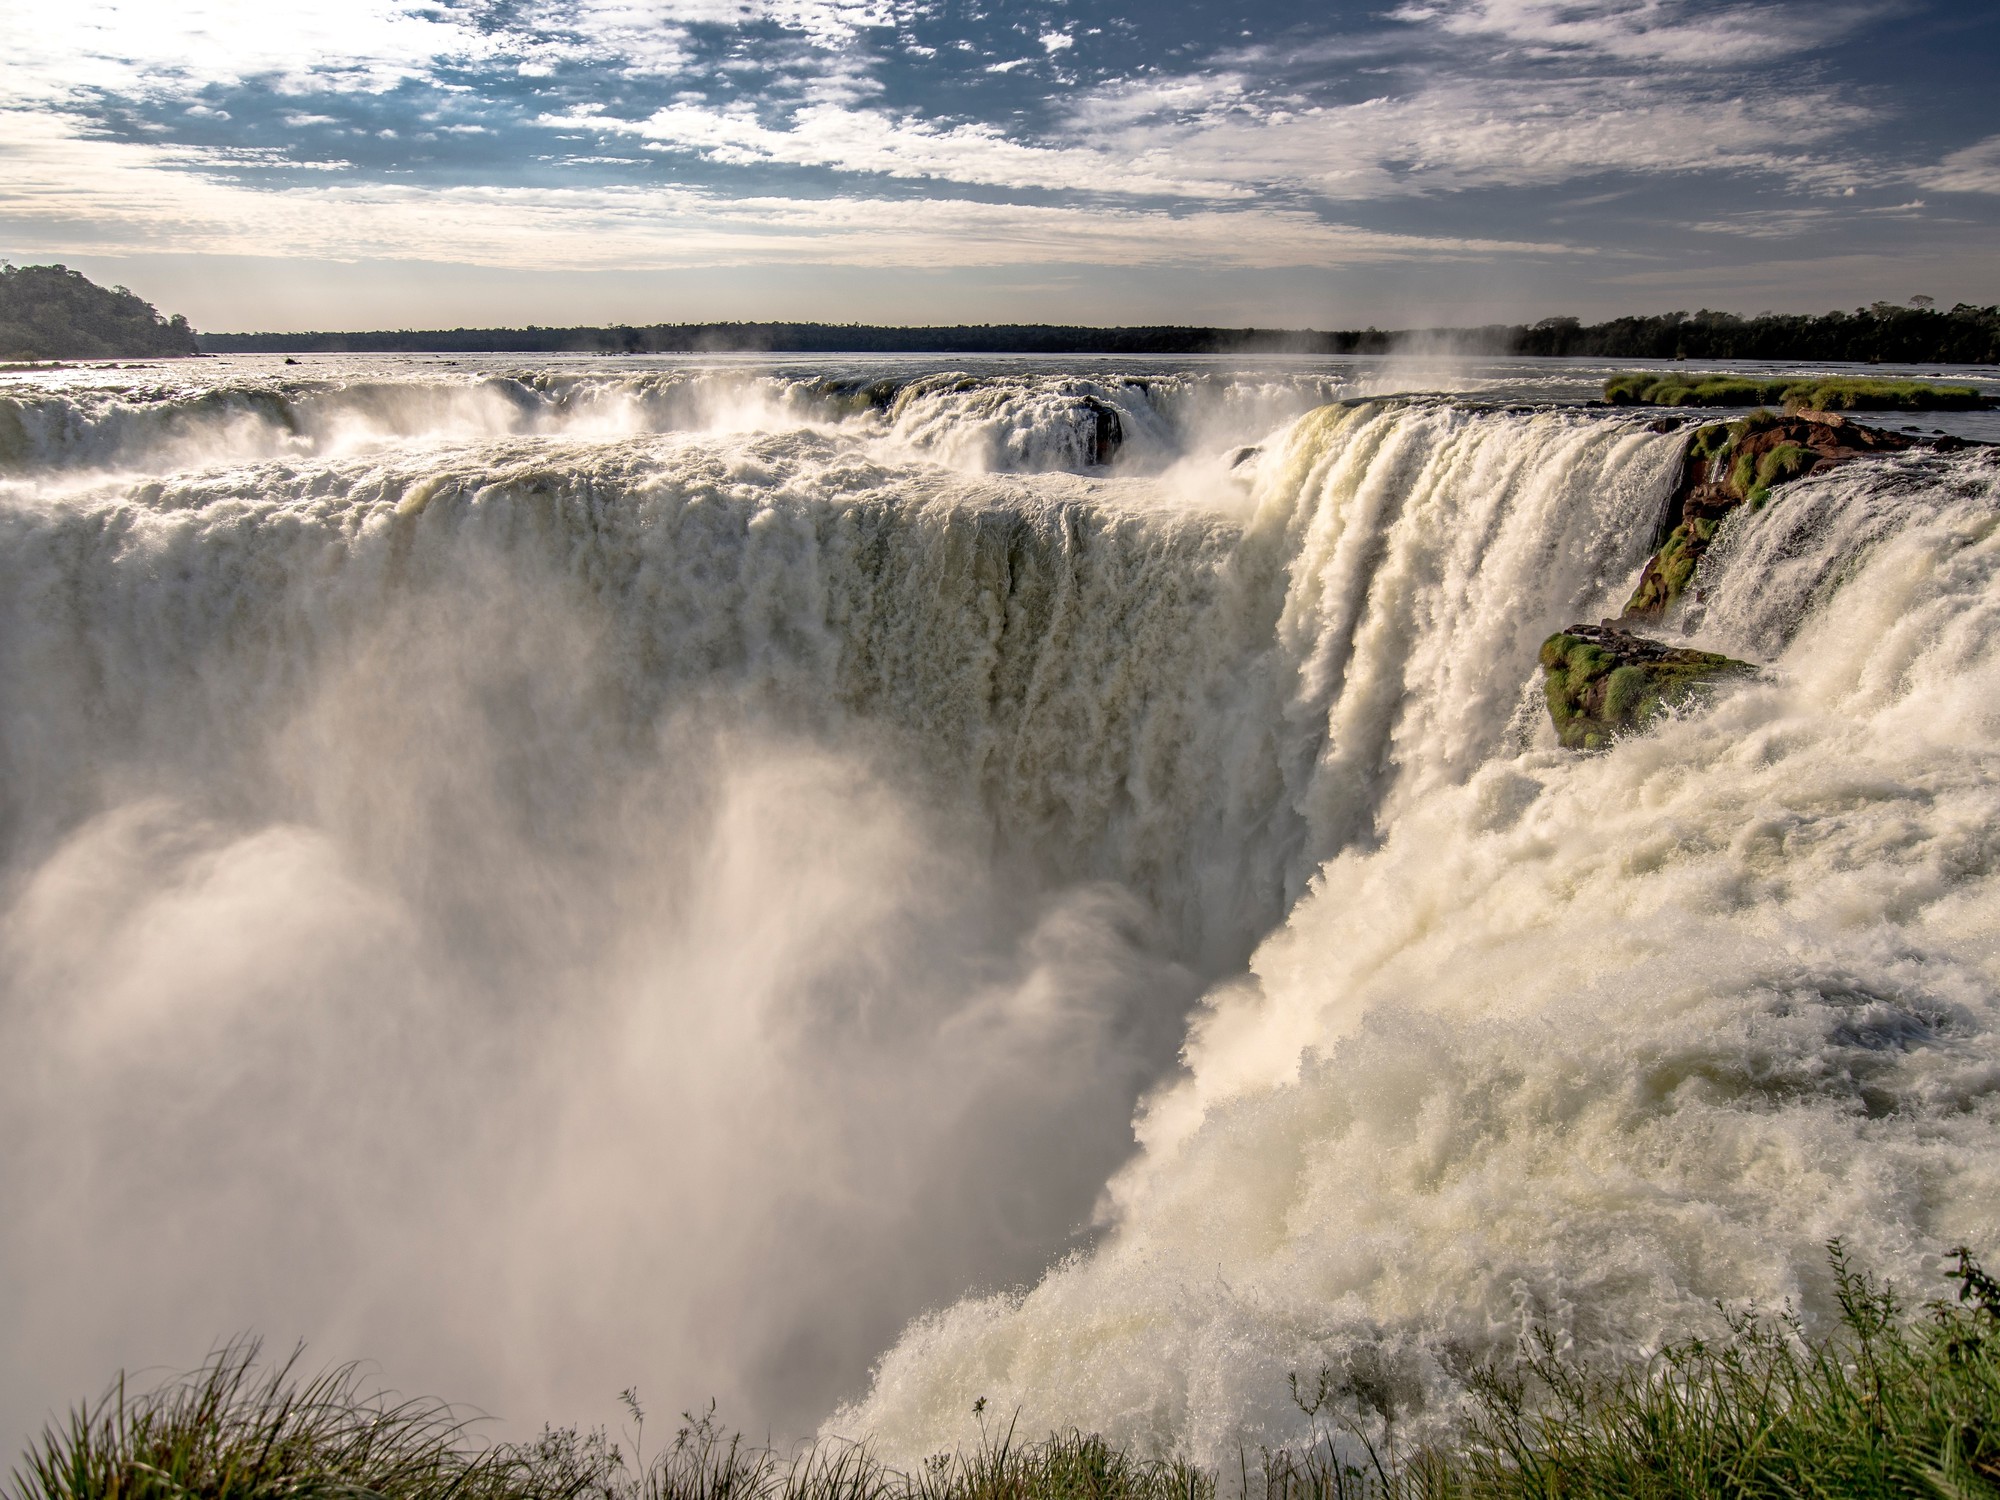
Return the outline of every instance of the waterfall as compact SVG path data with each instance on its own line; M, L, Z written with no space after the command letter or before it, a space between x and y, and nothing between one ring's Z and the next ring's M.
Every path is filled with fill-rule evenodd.
M1704 635L1727 648L1771 647L1772 669L1709 710L1587 758L1539 748L1493 753L1458 782L1441 777L1414 791L1377 846L1338 852L1236 981L1205 995L1184 1051L1188 1071L1153 1091L1140 1113L1141 1150L1107 1190L1105 1239L1025 1290L966 1299L917 1321L880 1364L871 1394L830 1423L909 1455L966 1438L968 1392L1019 1415L1023 1431L1067 1423L1219 1463L1242 1441L1296 1442L1306 1426L1287 1377L1367 1379L1417 1436L1464 1414L1464 1371L1539 1327L1584 1357L1612 1358L1717 1324L1714 1301L1832 1315L1822 1247L1841 1236L1862 1261L1928 1281L1950 1246L2000 1237L2000 1073L1992 1061L2000 1006L2000 777L2000 466L1921 457L1815 479L1732 521L1735 533L1704 579Z
M1605 413L1393 399L1314 373L401 366L284 378L244 363L167 377L17 380L0 394L0 1178L28 1211L0 1230L0 1308L24 1353L0 1371L0 1427L122 1364L183 1363L239 1327L358 1356L520 1422L588 1419L625 1384L781 1431L864 1432L903 1458L966 1438L972 1400L1206 1459L1297 1427L1285 1376L1371 1360L1419 1422L1450 1419L1465 1365L1537 1319L1584 1343L1658 1338L1725 1297L1819 1303L1818 1241L1837 1232L1892 1264L1992 1234L1992 744L1995 470L1981 455L1919 456L1803 481L1717 538L1684 624L1700 641L1772 664L1762 678L1600 756L1557 751L1537 703L1536 650L1549 632L1622 605L1678 473L1681 439Z

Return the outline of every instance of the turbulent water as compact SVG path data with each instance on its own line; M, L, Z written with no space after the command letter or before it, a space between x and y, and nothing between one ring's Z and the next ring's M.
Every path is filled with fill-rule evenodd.
M1535 651L1552 629L1617 610L1651 548L1683 440L1575 403L1590 379L1517 367L1453 377L1459 396L1396 396L1443 380L1408 366L816 363L238 361L0 376L0 1176L14 1209L0 1225L0 1433L19 1434L121 1366L184 1365L243 1328L479 1404L512 1426L604 1418L621 1386L778 1433L861 1433L904 1460L973 1436L972 1402L1207 1460L1299 1431L1286 1377L1326 1369L1417 1423L1451 1420L1465 1369L1536 1323L1581 1346L1635 1347L1701 1325L1716 1298L1824 1310L1823 1242L1919 1281L1954 1243L2000 1244L2000 467L1986 451L1910 455L1801 482L1724 529L1676 629L1770 669L1707 707L1593 757L1557 751L1537 701Z

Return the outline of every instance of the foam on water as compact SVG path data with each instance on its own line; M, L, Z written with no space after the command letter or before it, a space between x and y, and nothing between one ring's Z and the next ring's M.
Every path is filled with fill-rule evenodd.
M1556 752L1536 702L1536 649L1550 631L1618 607L1674 481L1680 439L1607 415L1398 401L1322 406L1329 377L1119 372L582 371L558 367L186 382L154 400L117 383L15 385L0 532L1 1181L29 1211L0 1228L0 1307L22 1351L0 1373L0 1427L14 1432L124 1363L181 1362L246 1324L533 1422L596 1419L624 1384L784 1431L864 1431L903 1459L967 1438L972 1400L1210 1460L1298 1426L1285 1375L1366 1366L1420 1422L1450 1418L1464 1366L1538 1318L1580 1342L1644 1341L1698 1323L1711 1297L1818 1300L1819 1242L1837 1232L1892 1267L1994 1236L1995 728L2000 479L1982 456L1918 456L1802 482L1719 538L1684 624L1701 642L1774 664L1707 710L1591 758Z
M1369 1377L1416 1427L1454 1415L1467 1362L1506 1352L1530 1322L1581 1348L1625 1352L1705 1326L1712 1298L1828 1313L1822 1246L1843 1236L1862 1259L1924 1284L1949 1246L2000 1239L2000 1055L2000 764L2000 472L1990 460L1911 459L1802 484L1737 526L1733 547L1706 578L1708 639L1725 647L1778 646L1773 671L1707 712L1588 759L1542 750L1492 756L1456 784L1441 777L1405 805L1380 847L1339 853L1252 961L1251 977L1208 994L1185 1049L1188 1073L1150 1098L1141 1117L1142 1153L1110 1185L1107 1240L1023 1293L967 1300L919 1322L882 1362L872 1394L832 1426L882 1435L902 1454L966 1438L968 1392L1021 1414L1025 1430L1072 1423L1219 1462L1244 1434L1280 1442L1304 1430L1287 1375Z
M879 369L849 375L752 367L527 368L489 359L465 370L423 362L402 370L343 364L324 371L271 370L268 361L235 361L219 372L88 370L0 383L0 473L37 475L44 489L56 475L154 473L278 458L329 458L421 444L527 437L603 441L660 433L751 433L811 429L876 440L885 451L974 472L1051 472L1117 463L1126 471L1156 471L1193 450L1207 451L1242 433L1253 439L1329 398L1366 389L1372 382L1309 372L1279 372L1256 380L1190 371L1146 376Z

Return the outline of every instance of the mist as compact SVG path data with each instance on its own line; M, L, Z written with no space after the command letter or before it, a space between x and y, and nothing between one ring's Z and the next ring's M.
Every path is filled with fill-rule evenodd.
M93 767L37 767L71 787L71 816L12 841L1 935L9 1219L0 1241L10 1340L4 1426L17 1438L53 1398L88 1395L119 1365L185 1364L236 1330L310 1342L316 1358L374 1358L400 1382L474 1403L511 1423L601 1419L615 1390L634 1383L660 1404L720 1401L794 1435L846 1393L907 1318L966 1287L1019 1281L1084 1232L1106 1173L1129 1151L1133 1099L1170 1059L1191 986L1138 901L1106 884L1046 885L1004 869L972 810L934 795L891 735L829 732L812 741L726 705L677 707L645 726L603 712L603 630L559 583L477 555L315 661L273 698L289 707L212 726L231 747L196 764L113 752Z

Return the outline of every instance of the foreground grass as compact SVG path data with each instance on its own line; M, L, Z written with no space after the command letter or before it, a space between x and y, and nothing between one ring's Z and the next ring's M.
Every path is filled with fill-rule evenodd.
M1878 410L1978 410L1990 404L1977 388L1967 385L1937 385L1918 381L1839 377L1822 378L1800 377L1769 378L1728 375L1701 375L1637 373L1614 376L1605 382L1605 400L1615 405L1710 406L1781 405L1789 409L1823 411Z
M1451 1446L1403 1448L1393 1402L1322 1376L1310 1400L1293 1391L1313 1427L1312 1441L1300 1451L1259 1451L1220 1476L1178 1462L1142 1459L1080 1432L1024 1443L996 1423L976 1451L938 1455L909 1473L887 1467L861 1445L825 1441L785 1455L724 1431L711 1413L686 1419L671 1443L647 1459L637 1395L624 1393L640 1436L629 1455L602 1432L551 1429L533 1444L480 1444L447 1406L389 1400L362 1387L352 1366L300 1381L294 1360L260 1371L253 1342L225 1347L195 1373L133 1398L121 1383L34 1443L2 1492L10 1500L278 1500L282 1497L391 1497L395 1500L1164 1500L1215 1500L1218 1492L1259 1500L1582 1500L1586 1497L2000 1497L2000 1285L1959 1250L1956 1295L1910 1315L1892 1291L1853 1269L1837 1244L1830 1249L1842 1323L1826 1338L1810 1339L1792 1314L1734 1316L1721 1340L1691 1339L1608 1373L1569 1359L1544 1335L1512 1361L1473 1372L1476 1417Z

